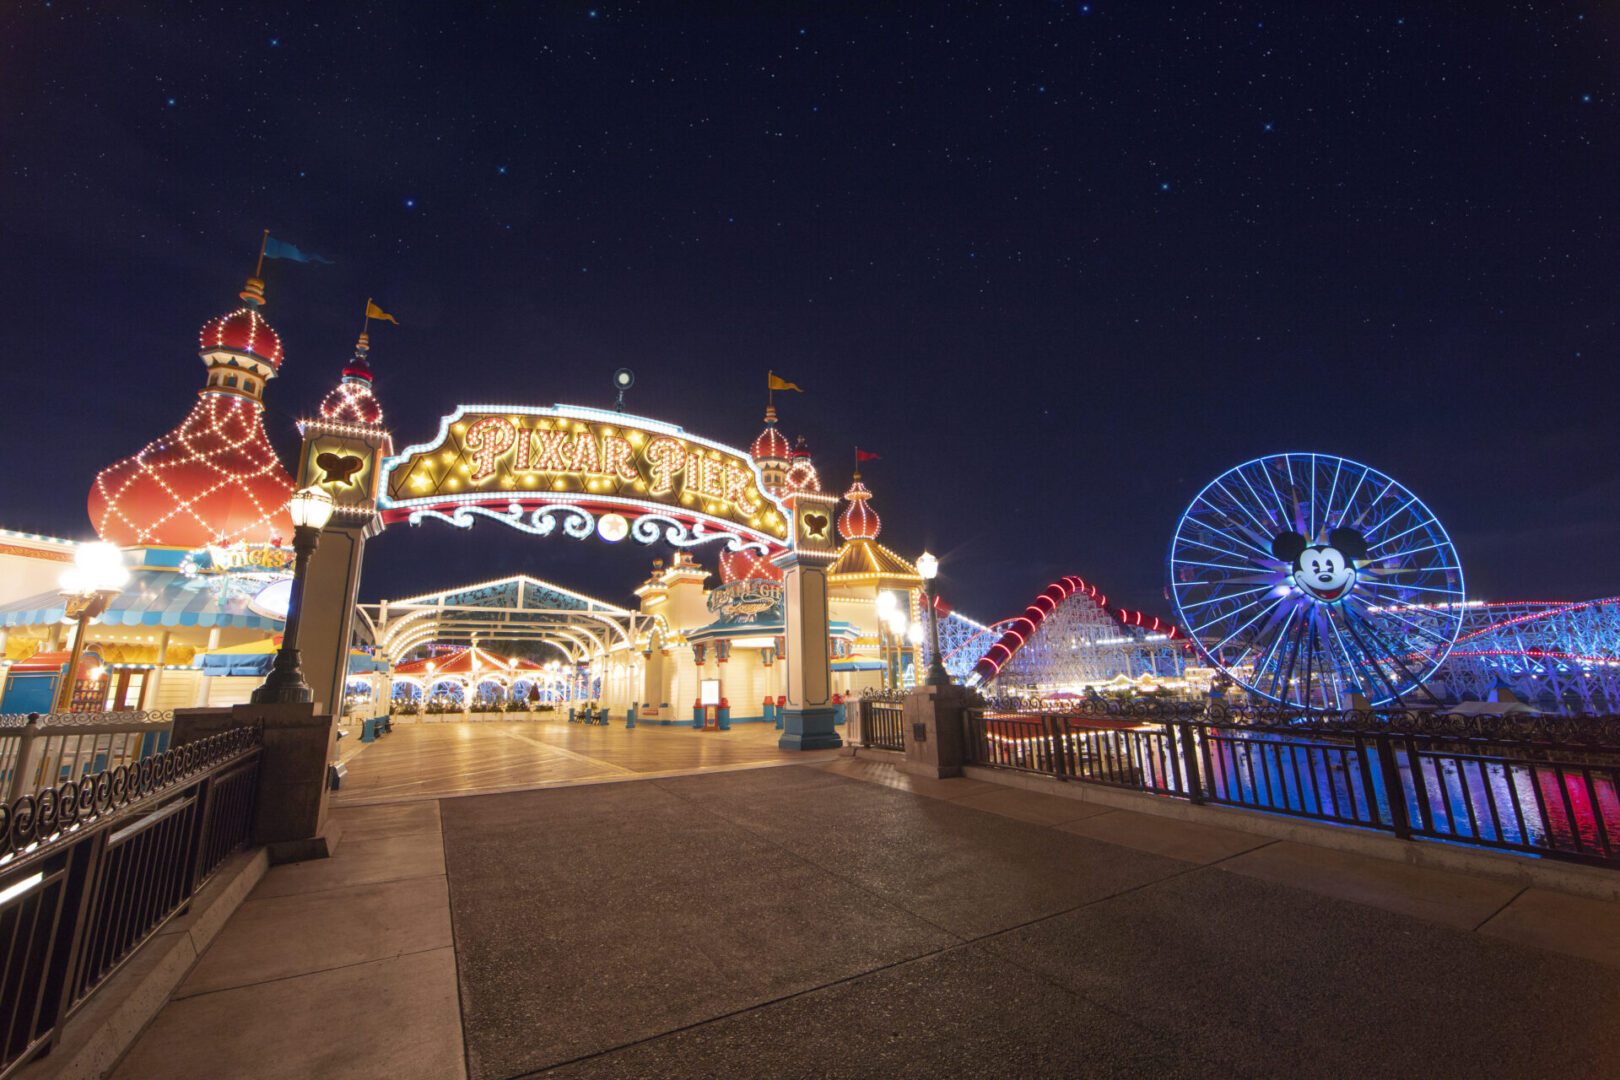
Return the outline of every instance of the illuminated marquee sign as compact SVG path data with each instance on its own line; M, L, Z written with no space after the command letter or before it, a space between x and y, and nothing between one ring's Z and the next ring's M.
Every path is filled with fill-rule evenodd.
M443 421L436 441L411 447L384 463L385 495L378 505L387 520L438 518L457 525L469 526L473 515L492 517L528 531L546 534L562 519L564 533L581 538L595 531L610 541L628 535L645 543L661 539L683 546L723 538L766 551L789 544L789 522L782 508L761 491L758 469L743 453L661 422L599 410L559 406L549 409L464 405Z

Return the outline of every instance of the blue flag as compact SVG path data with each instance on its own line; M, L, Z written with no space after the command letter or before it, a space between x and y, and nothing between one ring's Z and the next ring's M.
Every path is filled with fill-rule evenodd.
M280 241L272 237L266 236L263 253L266 258L287 259L304 263L313 263L333 264L332 260L317 254L303 252L291 244Z

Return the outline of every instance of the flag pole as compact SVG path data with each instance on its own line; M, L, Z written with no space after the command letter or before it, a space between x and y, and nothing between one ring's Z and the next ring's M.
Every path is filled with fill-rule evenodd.
M773 370L768 369L768 407L774 409L774 387L772 382Z
M268 228L264 228L255 271L253 276L256 278L262 278L262 266L269 233Z
M372 304L372 298L368 297L366 304L365 315L363 321L362 334L367 333L369 325L369 314Z

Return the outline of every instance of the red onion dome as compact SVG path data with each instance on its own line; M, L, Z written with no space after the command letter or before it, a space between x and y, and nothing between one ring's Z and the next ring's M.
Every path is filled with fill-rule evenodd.
M745 580L763 580L781 583L784 579L784 571L773 565L761 554L755 550L733 551L727 550L721 552L719 557L722 582L727 584Z
M278 369L283 359L282 345L278 335L257 311L263 303L263 285L257 278L250 278L240 296L245 302L242 308L207 321L199 332L200 351L205 354L221 351L234 353L256 359L273 369Z
M776 415L773 406L767 408L765 419L766 426L753 442L750 449L750 455L757 462L771 460L786 463L790 455L790 449L787 439L776 427Z
M371 389L371 373L366 353L370 350L368 334L362 333L357 344L354 357L343 370L343 378L324 398L319 410L320 419L332 422L371 425L380 425L382 421L382 410Z
M843 496L850 504L838 518L838 530L846 541L858 539L876 539L881 529L880 518L868 504L871 494L861 481L858 472L850 489Z
M789 495L801 492L821 492L821 483L803 436L799 436L792 454L792 463L787 472L784 481L784 489Z
M201 396L181 424L131 457L108 466L98 474L88 496L88 514L101 539L123 546L141 545L195 547L241 542L265 542L292 533L285 507L295 487L265 435L259 402L235 395L210 393Z

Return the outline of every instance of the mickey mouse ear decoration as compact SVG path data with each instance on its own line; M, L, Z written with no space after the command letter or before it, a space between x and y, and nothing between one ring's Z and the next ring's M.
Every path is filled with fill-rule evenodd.
M613 374L613 383L618 393L615 410L622 413L624 409L624 392L634 384L635 378L633 371L627 368L620 368Z

